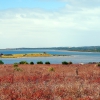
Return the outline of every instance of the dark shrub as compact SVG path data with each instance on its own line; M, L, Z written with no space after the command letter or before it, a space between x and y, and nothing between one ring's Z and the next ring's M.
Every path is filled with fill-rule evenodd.
M38 61L37 64L43 64L43 62L42 61Z
M0 64L4 64L5 63L1 60L0 59Z
M31 65L35 64L33 63L35 62L30 62Z
M93 64L96 64L98 62L93 62Z
M48 61L46 62L44 63L46 64L50 64L50 62Z
M26 61L20 61L19 64L28 64L28 62Z
M68 63L69 62L63 61L62 64L67 65Z
M74 64L72 62L68 62L68 64Z
M18 67L18 63L14 63L13 67L14 65L14 67Z
M90 62L87 64L97 64L97 62Z
M98 63L98 67L100 67L100 63Z

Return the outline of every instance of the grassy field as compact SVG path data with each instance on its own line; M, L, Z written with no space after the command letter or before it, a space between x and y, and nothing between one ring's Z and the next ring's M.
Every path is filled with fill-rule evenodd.
M100 67L99 67L95 64L83 64L85 65L77 64L72 64L66 65L58 64L52 64L48 65L44 64L36 64L32 65L26 64L19 64L18 66L10 65L0 65L0 100L100 100ZM21 70L16 70L16 68L20 69Z
M14 58L27 57L48 57L53 56L53 55L45 53L31 53L33 54L29 53L27 54L6 54L1 56L1 58Z

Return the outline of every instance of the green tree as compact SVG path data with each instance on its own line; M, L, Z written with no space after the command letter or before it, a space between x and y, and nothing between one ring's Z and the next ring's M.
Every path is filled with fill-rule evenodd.
M5 63L1 60L0 59L0 64L4 64Z

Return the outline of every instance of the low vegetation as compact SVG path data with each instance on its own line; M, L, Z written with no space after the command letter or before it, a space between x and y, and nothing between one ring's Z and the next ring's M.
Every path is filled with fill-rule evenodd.
M100 67L100 63L98 63L98 67Z
M18 63L14 63L13 67L18 67Z
M37 64L43 64L43 62L42 61L38 61Z
M0 59L0 64L4 64L5 63L1 60Z
M50 64L50 62L48 61L46 62L44 63L46 64Z
M35 63L32 61L29 63L32 65Z
M49 71L55 71L55 70L52 66L51 68L50 66Z
M28 64L28 62L26 61L20 61L19 64Z
M19 68L19 64L18 63L14 63L13 67L14 69L14 71L23 71L21 70L23 69Z
M45 64L39 65L40 64L35 64L32 66L29 64L18 64L14 64L12 65L0 65L0 100L100 100L100 68L96 66L98 65L96 64L83 64L85 65L77 64L71 64L65 65L67 66L61 64L57 65L51 64L49 66Z
M30 53L26 54L4 54L0 56L2 58L14 58L27 57L48 57L53 56L53 55L45 53Z
M65 61L62 62L63 65L67 65L69 63Z
M67 63L69 64L74 64L71 62L71 61Z

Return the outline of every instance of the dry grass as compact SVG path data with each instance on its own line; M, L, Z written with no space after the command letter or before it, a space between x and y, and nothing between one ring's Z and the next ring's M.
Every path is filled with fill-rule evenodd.
M27 57L48 57L53 56L51 54L41 53L35 53L31 54L30 53L26 54L17 54L7 55L3 55L0 57L5 58L14 58Z

